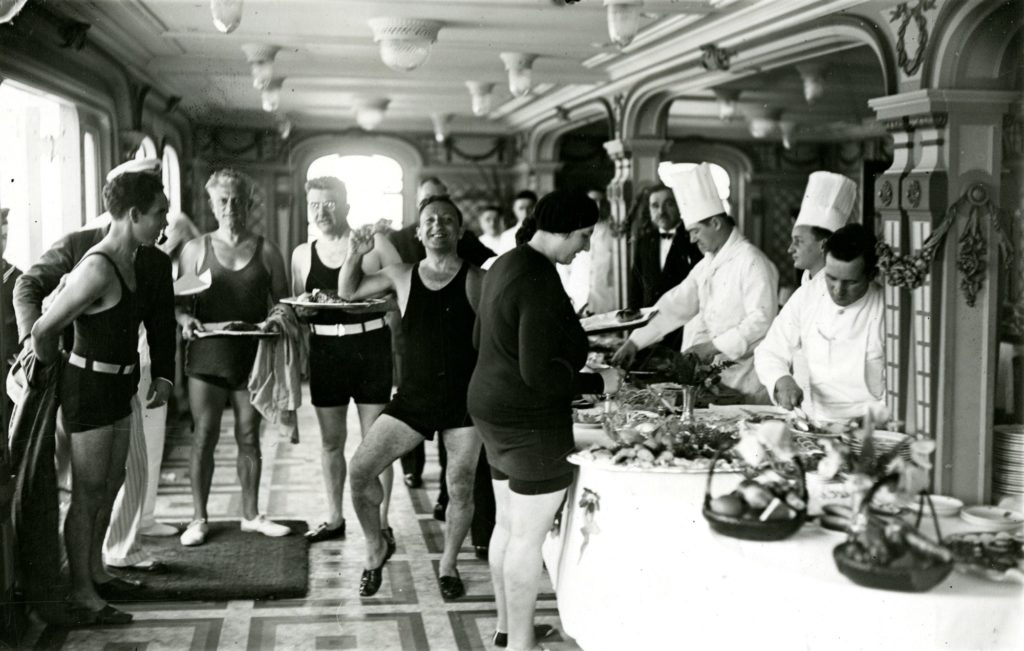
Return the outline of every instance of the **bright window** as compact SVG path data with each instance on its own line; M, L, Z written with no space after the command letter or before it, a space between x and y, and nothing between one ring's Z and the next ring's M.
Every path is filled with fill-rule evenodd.
M83 189L84 211L86 222L101 213L98 192L98 173L99 161L95 135L90 131L84 131L83 136L83 148L82 152L83 166Z
M24 270L62 235L81 226L83 211L81 139L77 111L73 104L8 79L0 88L0 204L9 209L9 236L6 259Z
M157 149L154 141L148 136L144 136L134 156L134 160L141 160L151 158L157 158Z
M717 188L720 197L724 204L727 214L731 213L731 205L728 200L731 195L731 180L727 171L720 166L714 163L708 163L711 171L712 178ZM678 168L687 171L697 166L697 163L677 163Z
M169 202L169 213L173 214L181 212L181 193L180 170L179 159L177 153L171 145L165 145L162 160L162 173L164 190Z
M402 227L403 190L403 169L395 160L382 155L355 155L341 156L336 154L322 157L314 161L307 170L307 179L328 176L337 177L345 183L350 209L347 221L353 229L386 218L396 230ZM307 222L309 241L319 236L316 226Z

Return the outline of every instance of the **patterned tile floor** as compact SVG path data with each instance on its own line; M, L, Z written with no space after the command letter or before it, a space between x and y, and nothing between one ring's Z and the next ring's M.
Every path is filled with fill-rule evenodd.
M397 471L390 518L398 543L397 554L389 561L382 590L373 598L360 598L356 593L362 566L363 539L346 490L345 507L347 538L311 546L309 592L305 599L273 601L247 601L140 604L125 607L136 617L130 626L70 630L52 629L32 631L25 643L34 648L102 651L203 649L416 650L489 650L495 619L493 595L487 564L474 557L468 538L458 561L468 594L459 600L445 601L438 592L436 574L444 525L431 517L438 484L436 446L430 442L423 489L405 488ZM260 496L261 510L271 517L317 521L323 501L318 426L309 400L299 413L300 443L293 445L271 426L262 433L264 464ZM157 503L157 519L179 525L192 517L187 467L189 436L177 436L170 441L164 461ZM216 455L216 469L210 503L211 520L239 518L240 495L235 474L235 449L228 409ZM545 575L538 604L537 621L559 627L556 601ZM349 410L348 458L359 443L355 408ZM544 643L551 651L571 651L579 648L564 634Z

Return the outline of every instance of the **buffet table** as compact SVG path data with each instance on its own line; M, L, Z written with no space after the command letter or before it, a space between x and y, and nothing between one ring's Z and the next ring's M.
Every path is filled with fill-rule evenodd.
M869 649L981 649L1024 648L1023 590L1020 584L995 582L954 572L931 592L913 594L869 589L853 584L836 570L831 551L846 537L809 523L791 539L760 544L713 534L700 512L707 475L668 469L641 470L581 462L558 528L548 535L543 556L556 591L562 627L587 651L606 649L748 648ZM728 492L741 480L739 474L715 473L714 493ZM972 529L958 518L939 519L944 534ZM579 444L588 444L601 433L579 428Z

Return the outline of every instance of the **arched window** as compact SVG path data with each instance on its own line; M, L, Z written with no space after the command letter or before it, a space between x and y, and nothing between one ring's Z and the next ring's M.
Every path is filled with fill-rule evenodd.
M395 230L402 227L403 194L403 169L397 161L389 157L380 155L345 155L332 154L315 159L307 169L306 179L328 176L337 177L345 183L349 207L348 224L354 228L375 223L382 219L387 220ZM316 226L308 222L308 240L316 239L318 233Z
M729 201L731 194L731 181L729 173L722 167L714 163L708 163L711 170L711 174L719 193L719 195L725 206L726 213L732 215L732 207ZM698 165L695 163L677 163L676 165L684 170L690 170Z
M162 175L164 190L169 202L169 214L181 212L181 176L179 158L174 148L170 144L165 144L162 159Z

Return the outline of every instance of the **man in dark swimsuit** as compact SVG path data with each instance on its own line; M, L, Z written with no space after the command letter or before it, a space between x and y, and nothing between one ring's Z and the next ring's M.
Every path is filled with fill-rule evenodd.
M256 532L273 537L288 535L290 529L271 521L258 511L258 495L262 466L259 437L261 417L250 401L247 382L256 354L254 341L218 338L196 339L197 333L218 328L231 321L243 321L254 324L267 318L271 303L287 296L288 288L283 258L275 246L250 230L247 222L252 199L250 181L238 171L223 168L212 175L206 185L218 229L185 245L180 259L179 274L196 274L208 268L213 276L210 289L198 295L192 308L178 305L178 321L188 345L186 356L189 399L195 426L190 462L194 518L180 538L185 547L204 544L208 530L207 507L214 467L214 450L219 437L222 412L227 401L231 401L235 418L235 436L238 447L237 471L242 490L242 532Z
M457 555L472 521L474 476L481 446L480 438L471 422L466 405L467 388L477 357L471 340L483 272L459 257L456 248L462 226L462 215L448 196L427 198L420 206L418 237L426 249L426 259L416 264L394 264L364 278L360 260L373 249L374 241L350 239L349 254L340 272L339 294L348 301L395 291L401 312L405 347L399 391L370 429L350 462L349 475L353 503L366 539L366 559L359 594L371 597L380 587L383 565L396 549L381 536L379 514L383 493L378 477L383 470L415 446L439 432L449 458L446 473L449 495L445 544L438 571L441 594L447 599L457 598L466 592L456 568Z

